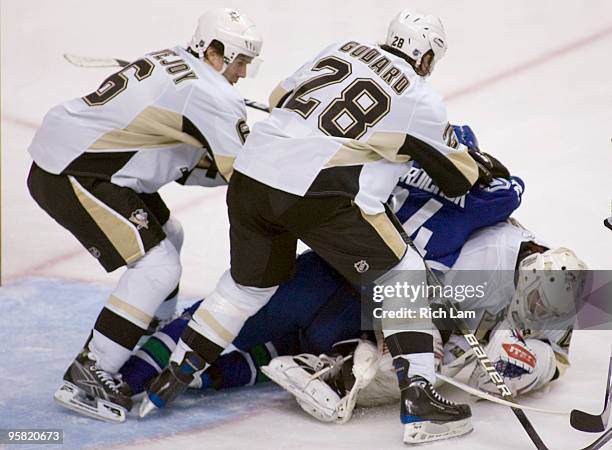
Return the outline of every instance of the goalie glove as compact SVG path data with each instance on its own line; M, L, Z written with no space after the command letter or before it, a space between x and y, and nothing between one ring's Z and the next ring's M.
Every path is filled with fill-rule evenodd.
M535 353L517 330L511 329L509 323L503 322L492 331L490 341L486 348L486 353L498 372L503 376L505 384L509 387L514 397L533 389L538 382L538 374L535 370L538 362ZM489 375L477 364L470 377L469 385L495 395L500 394L490 379Z
M357 339L343 342L334 346L335 350L342 350L347 356L337 355L333 356L304 354L293 356L280 356L271 360L269 365L261 367L263 373L293 395L302 409L320 421L343 423L350 419L355 405L357 393L373 379L378 366L379 354L377 349L370 341Z

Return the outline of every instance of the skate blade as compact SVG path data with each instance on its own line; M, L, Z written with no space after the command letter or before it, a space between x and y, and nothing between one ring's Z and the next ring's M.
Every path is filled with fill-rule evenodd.
M445 423L437 423L426 421L404 424L404 436L403 440L405 444L419 444L458 437L466 434L472 431L473 427L470 418L458 421Z
M126 409L114 403L99 399L88 400L84 392L72 383L65 381L63 385L55 392L54 398L57 403L66 408L83 415L99 420L112 423L123 423L126 419Z
M145 396L142 401L139 408L139 418L143 418L153 411L157 409L158 409L152 401L145 395Z

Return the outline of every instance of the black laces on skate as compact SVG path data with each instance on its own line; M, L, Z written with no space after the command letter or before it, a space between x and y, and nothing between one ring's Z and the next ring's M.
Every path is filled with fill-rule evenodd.
M419 376L414 376L410 384L411 385L415 384L418 385L426 390L439 402L449 406L457 406L457 404L445 398L440 394L436 391L432 384L424 378Z
M445 398L438 393L430 383L427 383L426 389L433 395L436 400L440 401L440 402L449 406L456 406L456 403L453 402Z
M114 376L110 373L101 369L95 364L93 364L90 369L94 372L96 376L105 387L110 390L114 393L120 393L119 389L120 381L117 381ZM87 356L91 361L97 361L96 355L90 352Z

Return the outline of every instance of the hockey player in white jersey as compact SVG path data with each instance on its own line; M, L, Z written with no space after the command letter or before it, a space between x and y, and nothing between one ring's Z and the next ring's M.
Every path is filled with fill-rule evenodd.
M182 392L198 372L206 368L236 336L246 320L267 303L279 284L291 278L294 268L298 237L348 279L358 284L388 271L393 277L401 270L413 269L410 283L419 284L424 281L424 265L416 253L407 247L395 217L384 206L399 177L407 172L413 159L419 162L441 189L449 196L463 195L487 170L472 159L464 146L458 144L440 96L424 80L447 49L444 30L438 18L402 11L392 22L384 45L347 40L331 45L280 84L271 97L271 116L255 125L243 152L238 157L228 191L231 247L231 271L225 272L214 293L198 308L173 353L171 365L153 381L140 411L141 417L166 404ZM423 429L430 440L459 436L471 430L469 406L449 403L434 390L433 341L430 322L402 323L384 323L386 342L394 356L403 397L401 415L407 441Z
M487 283L483 300L469 301L461 307L478 312L476 318L467 321L487 343L486 350L488 355L514 396L539 389L563 374L569 365L569 347L577 315L582 306L589 291L589 279L587 265L577 257L573 251L565 247L550 248L516 222L504 223L476 232L464 247L456 264L446 277L450 283L461 283L465 278L461 273ZM449 375L458 370L474 356L454 334L450 339L459 345L445 352L446 364ZM472 372L469 384L496 395L497 391L478 364Z
M512 220L478 230L465 244L451 270L446 274L445 281L452 284L487 283L482 298L463 302L462 310L476 312L475 317L467 321L480 341L486 344L486 353L515 397L540 389L562 376L569 365L569 349L576 316L588 291L588 267L571 250L561 247L550 249ZM294 356L279 356L262 368L263 372L294 395L303 409L309 414L322 421L344 422L350 418L355 405L368 407L395 402L402 396L395 382L395 370L388 349L378 348L369 340L355 340L334 346L335 353L324 355L303 354ZM435 345L438 370L444 375L454 376L476 359L463 335L448 333L453 327L443 321L435 321L446 336L443 343L440 333L435 333ZM477 364L469 379L469 384L493 395L500 395L486 373Z
M254 24L234 9L212 9L200 17L195 34L186 49L180 46L149 53L110 76L91 94L57 105L47 113L29 148L33 163L28 180L31 195L46 212L76 237L109 273L123 265L127 268L100 314L84 347L64 375L64 384L54 396L63 406L104 420L123 421L132 404L130 398L121 392L121 382L115 376L155 317L168 318L173 313L181 270L179 255L183 239L182 226L170 213L157 191L169 182L212 186L226 183L231 178L233 163L247 136L245 103L232 85L245 76L247 67L260 54L262 39Z

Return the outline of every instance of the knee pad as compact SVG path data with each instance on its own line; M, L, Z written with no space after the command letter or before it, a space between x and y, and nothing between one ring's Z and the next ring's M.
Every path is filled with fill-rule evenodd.
M217 286L216 293L217 293L237 309L247 318L253 315L266 304L277 290L278 286L265 288L251 287L241 285L235 282L228 270L223 275Z
M190 326L197 332L224 348L228 346L235 338L248 318L253 315L266 304L278 287L264 288L247 287L237 284L231 276L229 271L225 271L214 293L205 300L194 314Z
M424 270L407 270L392 270L376 281L375 293L381 301L376 306L382 308L379 312L384 336L387 337L398 332L415 331L431 333L433 326L431 317L424 313L428 310L429 304L427 292L427 278Z
M148 251L144 256L134 263L129 265L126 271L120 279L113 296L143 312L148 316L152 317L159 306L176 287L179 282L182 270L178 251L168 239L164 240Z
M170 215L170 216L166 223L161 227L166 234L167 238L173 245L180 255L184 239L184 233L183 228L180 222L174 216Z

